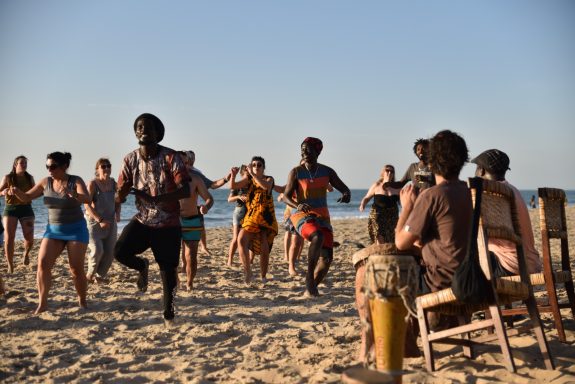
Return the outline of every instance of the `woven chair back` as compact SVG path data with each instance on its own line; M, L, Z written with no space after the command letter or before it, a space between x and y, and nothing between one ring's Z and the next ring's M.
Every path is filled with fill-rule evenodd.
M540 226L542 231L547 231L549 238L567 238L567 228L565 212L566 196L564 190L553 188L539 188L538 190L540 210Z
M509 187L500 182L489 180L483 180L483 185L481 213L481 225L490 239L501 239L511 241L519 245L521 244L521 238L514 200L514 193Z

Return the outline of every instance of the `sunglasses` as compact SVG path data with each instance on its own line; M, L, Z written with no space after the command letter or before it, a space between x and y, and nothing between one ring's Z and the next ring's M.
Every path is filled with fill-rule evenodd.
M46 169L52 171L56 170L61 165L54 163L50 164L46 164Z
M256 163L252 163L252 167L257 167L255 168L262 167L263 167L263 164L260 162L254 162Z
M394 170L392 169L385 169L385 172L390 173L394 173Z
M100 167L102 169L111 169L111 164L101 164Z

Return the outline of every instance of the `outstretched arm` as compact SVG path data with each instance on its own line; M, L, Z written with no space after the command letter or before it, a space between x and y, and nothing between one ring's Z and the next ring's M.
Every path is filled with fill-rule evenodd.
M211 194L202 182L196 183L194 180L194 183L198 185L197 186L198 195L201 196L204 201L204 205L200 205L200 213L204 215L208 213L209 209L213 206L214 200L213 202L213 197Z
M343 203L349 203L351 197L351 193L349 189L343 182L332 168L328 167L329 171L330 183L335 189L339 191L343 195L336 201Z
M283 202L290 207L298 209L298 204L293 198L294 193L297 189L296 168L293 168L288 175L288 179L283 195ZM306 205L305 203L301 205Z
M361 201L359 208L360 211L363 212L368 202L372 199L375 194L375 187L376 189L378 183L377 182L373 184L372 185L368 191Z

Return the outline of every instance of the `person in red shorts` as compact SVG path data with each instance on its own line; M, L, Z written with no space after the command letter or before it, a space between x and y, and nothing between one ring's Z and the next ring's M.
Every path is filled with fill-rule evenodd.
M333 232L326 197L329 184L343 194L337 202L349 203L351 196L350 190L343 182L332 168L317 162L318 157L324 146L320 139L309 137L301 143L301 156L302 160L299 165L292 169L288 176L288 181L284 193L283 201L289 206L294 208L290 217L291 222L299 235L310 242L308 254L308 268L306 276L306 295L313 296L320 295L317 287L326 275L333 259Z

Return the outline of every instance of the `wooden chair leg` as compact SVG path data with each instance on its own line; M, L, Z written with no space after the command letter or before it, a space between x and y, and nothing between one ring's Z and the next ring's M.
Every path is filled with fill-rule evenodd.
M489 310L493 323L499 342L503 356L506 368L510 371L514 373L516 372L516 369L507 336L505 328L503 324L502 316L498 306L496 305L490 305Z
M462 334L462 339L467 340L466 344L462 346L463 348L463 352L464 356L470 359L474 359L473 350L473 346L471 340L471 334L472 333L468 332ZM469 323L468 317L464 316L458 316L459 325L462 326Z
M506 317L506 323L507 327L512 328L513 328L514 324L513 317L513 315L510 315ZM503 307L506 309L512 309L512 305L511 304L507 304Z
M530 297L526 300L524 302L528 310L529 315L533 330L535 334L544 360L546 369L553 370L555 369L553 360L551 355L549 349L542 325L534 296L530 294Z
M573 281L569 281L565 283L565 287L567 294L572 314L572 316L575 320L575 293Z
M554 283L552 282L546 282L546 286L548 297L549 302L554 320L555 326L557 330L558 336L559 341L565 343L566 341L566 337L559 306L557 295Z
M433 352L433 349L428 337L429 331L429 326L425 312L419 303L417 303L417 312L421 338L424 355L428 372L432 372L435 371Z

